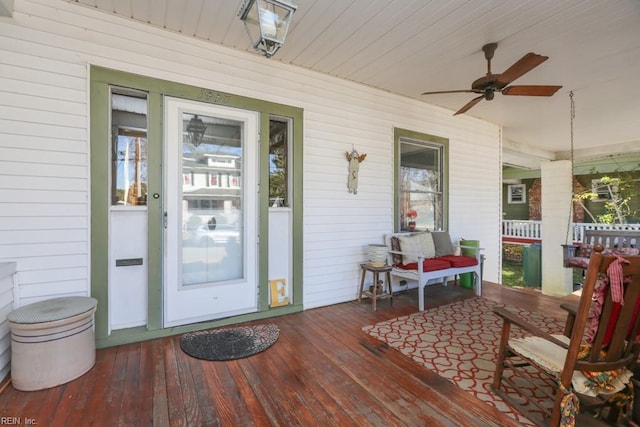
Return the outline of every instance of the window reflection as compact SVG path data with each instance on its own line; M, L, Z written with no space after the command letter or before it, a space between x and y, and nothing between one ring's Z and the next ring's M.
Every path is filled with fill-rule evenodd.
M288 119L271 117L270 122L269 149L269 205L272 207L287 207L290 205L289 196L289 155L290 125L291 121Z
M399 181L401 230L409 231L420 230L436 230L443 228L443 183L442 179L443 173L442 167L443 147L439 144L408 140L400 140L400 176Z
M202 136L195 141L189 130L189 125L196 115L183 112L182 171L182 197L183 203L182 220L183 234L182 239L183 285L191 285L231 280L243 277L243 240L242 165L243 156L242 137L243 122L204 115L197 116L206 126Z

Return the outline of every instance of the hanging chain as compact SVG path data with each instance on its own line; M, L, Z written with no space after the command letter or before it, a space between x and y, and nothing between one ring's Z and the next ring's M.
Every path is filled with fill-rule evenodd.
M569 215L567 227L567 232L565 242L568 245L573 242L573 234L571 225L573 221L574 207L573 193L574 187L574 129L575 109L574 94L571 90L569 94L570 102L570 152L571 174L570 180L571 196L569 207Z
M574 161L574 130L575 108L575 102L573 98L575 94L571 90L569 94L570 102L570 155L572 174L572 183L573 185Z

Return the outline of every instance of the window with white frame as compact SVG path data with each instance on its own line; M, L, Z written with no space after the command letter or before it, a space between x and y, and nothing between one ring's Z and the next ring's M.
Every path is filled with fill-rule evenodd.
M592 179L592 193L596 194L596 197L591 200L604 202L612 200L618 192L618 179Z
M438 230L446 228L445 207L445 144L435 141L443 138L430 137L426 135L416 135L416 138L400 136L398 140L399 159L398 172L398 209L399 229L408 231L421 230Z
M526 203L526 188L525 184L512 184L508 186L508 204L521 204Z

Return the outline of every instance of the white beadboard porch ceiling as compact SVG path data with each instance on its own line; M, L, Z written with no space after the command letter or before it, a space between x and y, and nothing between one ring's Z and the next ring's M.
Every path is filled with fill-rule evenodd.
M472 81L486 74L487 68L481 47L490 41L499 43L491 66L494 73L500 73L529 51L548 56L548 60L514 82L520 84L563 85L562 89L551 98L496 95L494 100L481 102L465 114L502 125L506 147L544 158L567 158L570 142L569 92L573 91L576 104L575 139L576 156L582 157L640 151L640 0L301 0L285 43L273 58L267 59L309 69L444 107L454 112L477 95L469 93L421 96L421 92L470 88ZM242 0L67 0L78 5L90 7L193 37L245 51L251 51L248 37L237 15Z

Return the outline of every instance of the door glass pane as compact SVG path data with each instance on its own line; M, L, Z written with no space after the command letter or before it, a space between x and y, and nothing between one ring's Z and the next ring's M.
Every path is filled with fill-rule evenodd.
M417 230L436 230L442 228L443 220L442 166L442 146L414 141L400 141L400 175L399 180L401 229L410 231Z
M207 284L243 278L244 267L243 255L244 251L243 224L242 163L243 159L242 140L243 122L207 116L182 113L183 130L182 153L182 285Z
M139 206L146 205L147 199L147 94L133 92L127 93L119 93L117 89L113 89L111 97L112 115L111 119L113 140L111 158L111 204L115 206Z

